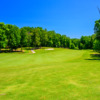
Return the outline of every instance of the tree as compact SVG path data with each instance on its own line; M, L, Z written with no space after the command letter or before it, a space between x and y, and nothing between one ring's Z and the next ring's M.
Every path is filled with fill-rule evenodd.
M6 30L6 25L4 23L0 23L0 29L5 30Z
M14 25L6 24L8 25L6 25L8 29L6 33L8 41L8 45L11 50L16 49L18 48L20 44L20 40L21 36L20 35L20 31L18 27Z
M27 44L27 48L28 46L30 50L30 46L33 46L32 39L32 34L34 33L32 33L34 29L33 27L23 27L22 29L24 30L25 38L24 40L28 42L24 44ZM27 41L26 39L27 37Z
M80 40L80 44L81 42L84 46L83 45L84 48L82 49L92 49L91 42L91 36L82 36Z
M21 38L20 42L21 50L22 52L22 47L25 46L27 46L28 39L27 30L25 28L21 28L20 31Z
M79 46L80 49L84 49L84 46L81 42Z
M100 19L96 21L95 22L94 31L96 35L96 37L93 45L93 49L97 51L100 51Z
M75 43L71 43L71 45L70 49L75 49L76 48L74 44Z
M93 34L91 37L91 47L93 50L93 45L96 38L96 34Z
M32 32L32 43L34 47L39 47L41 45L40 38L40 29L38 28L34 28L34 30Z
M100 52L100 40L95 40L93 45L93 49L96 51Z
M44 31L41 27L37 27L40 29L40 38L41 46L48 46L47 41L48 43L48 36L47 29L44 29Z
M61 45L61 35L57 33L55 37L55 45L56 47L60 47Z
M72 40L71 38L71 41L75 46L76 49L78 49L80 44L80 39L73 38Z
M65 47L69 47L70 39L70 38L65 35L62 35L61 38L61 46L65 48Z
M53 39L54 37L54 31L48 31L48 45L49 47L53 47L54 42L53 44L54 41Z
M7 45L7 38L4 30L0 29L0 51L1 49L1 48L5 48Z
M94 31L96 35L96 39L99 40L100 40L100 19L96 21L95 20L95 24Z

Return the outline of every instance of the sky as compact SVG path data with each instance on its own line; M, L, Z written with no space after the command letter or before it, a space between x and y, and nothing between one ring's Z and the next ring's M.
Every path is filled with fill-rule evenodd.
M97 6L100 8L100 0L0 0L0 22L4 22L6 24L11 24L16 25L21 28L21 27L25 26L36 27L42 27L44 30L45 28L49 31L50 30L55 30L56 33L61 33L59 34L65 35L71 38L79 38L83 35L84 36L86 36L94 34L94 25L96 20L100 19L100 15L98 11Z

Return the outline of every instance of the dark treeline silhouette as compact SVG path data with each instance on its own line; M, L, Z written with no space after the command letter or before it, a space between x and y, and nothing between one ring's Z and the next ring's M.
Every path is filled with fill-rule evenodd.
M0 49L4 48L9 49L12 51L14 49L25 47L32 47L36 48L43 47L60 47L74 49L93 49L93 44L96 37L96 34L94 34L91 36L83 36L79 39L76 38L72 39L71 39L65 35L60 35L62 34L57 33L54 31L47 31L47 29L43 29L42 27L24 27L20 28L14 25L8 24L0 23Z

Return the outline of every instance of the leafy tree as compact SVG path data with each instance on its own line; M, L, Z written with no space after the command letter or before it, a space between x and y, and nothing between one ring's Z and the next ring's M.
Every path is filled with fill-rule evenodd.
M6 33L8 41L8 46L9 46L11 50L16 49L18 48L20 44L20 40L21 36L20 35L20 31L18 27L17 26L8 24L9 25L6 25L8 29Z
M24 40L28 42L24 44L28 44L27 45L29 48L30 50L30 46L33 46L32 39L32 34L34 33L32 33L34 29L33 27L23 27L22 29L24 30L25 38ZM26 39L27 37L27 41Z
M80 49L84 49L84 46L81 42L79 46Z
M53 47L53 43L54 45L53 41L54 42L53 40L54 36L54 32L52 31L48 31L48 46Z
M47 46L48 44L47 45L48 40L48 36L47 29L44 29L44 31L41 27L37 27L40 29L40 38L41 46Z
M72 40L71 38L71 42L75 45L76 50L77 49L79 48L80 40L80 39L73 38Z
M0 23L0 29L5 30L6 30L6 25L4 23Z
M38 28L34 28L34 30L32 32L32 43L34 47L39 47L41 45L40 38L40 29Z
M100 53L100 40L95 40L93 45L93 49L96 51L99 51Z
M56 47L56 32L54 31L49 31L49 35L48 33L49 37L49 42L52 47Z
M61 38L61 46L64 47L69 47L70 38L65 35L62 35Z
M71 45L70 49L75 49L76 48L74 44L75 43L71 43Z
M95 24L94 31L96 35L95 38L96 36L95 40L96 38L95 42L94 40L93 49L100 52L100 19L96 21L95 20Z
M21 28L20 31L21 38L20 42L21 50L22 52L22 47L25 46L27 46L28 41L28 37L27 30L25 28Z
M83 50L84 49L91 49L92 48L91 43L91 36L82 36L80 40L80 44L81 42L84 46Z
M69 48L70 46L70 38L68 37L66 37L66 47Z
M57 33L55 37L55 45L56 47L60 47L61 45L61 35Z
M0 29L0 49L3 48L5 48L7 45L7 38L4 30Z
M96 34L93 34L91 37L91 47L93 50L93 45L96 38Z
M99 40L100 40L100 19L96 21L95 20L95 24L94 31L96 35L96 39Z

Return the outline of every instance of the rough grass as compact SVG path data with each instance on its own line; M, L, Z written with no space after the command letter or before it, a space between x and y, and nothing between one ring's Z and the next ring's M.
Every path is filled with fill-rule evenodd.
M94 52L90 50L71 50L67 49L55 48L55 50L49 51L43 49L35 50L36 52L35 54L29 53L1 53L0 56L0 100L100 100L100 61L99 56L93 56L89 55L94 53Z

